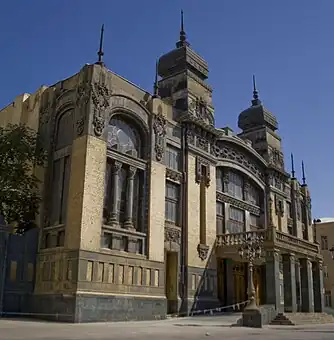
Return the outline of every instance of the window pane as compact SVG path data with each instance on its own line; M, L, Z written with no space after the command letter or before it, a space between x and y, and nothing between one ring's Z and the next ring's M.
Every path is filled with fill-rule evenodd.
M169 146L167 146L165 156L165 162L167 167L175 170L179 170L180 168L180 150L176 148Z
M117 203L118 201L117 208L119 216L119 222L123 224L125 217L125 210L126 198L127 170L123 168L122 168L119 173L118 191L117 196Z
M179 217L180 219L179 213L180 209L179 194L180 188L178 184L167 181L166 183L166 187L165 208L165 219L172 222L176 224L179 224Z
M245 220L245 212L232 206L230 206L229 213L229 219L227 228L227 232L232 233L237 233L244 232Z
M73 138L73 110L70 110L61 115L61 116L58 121L57 129L56 144L56 150L58 150L62 148L72 144Z
M229 175L228 192L230 195L240 199L243 199L243 181L242 177L234 172L231 172L230 170Z
M51 224L54 225L59 223L60 198L60 191L61 187L59 182L60 178L60 173L61 169L60 167L61 163L59 159L53 163L53 170L52 191L52 198L51 219Z
M70 157L66 156L64 160L64 167L63 171L64 171L63 177L62 192L62 196L61 201L62 199L61 206L61 210L60 223L66 223L67 207L68 197L70 174L71 169L70 168Z
M259 196L259 192L255 186L251 185L250 186L248 189L247 200L251 203L255 205L259 205L259 200L260 202Z
M129 154L136 157L140 157L140 140L138 135L136 131L129 125L120 119L112 118L109 124L108 131L108 147L113 148L123 153Z
M216 213L217 215L224 216L224 203L220 202L216 202Z
M221 168L217 168L216 171L216 190L219 191L223 192L223 172Z

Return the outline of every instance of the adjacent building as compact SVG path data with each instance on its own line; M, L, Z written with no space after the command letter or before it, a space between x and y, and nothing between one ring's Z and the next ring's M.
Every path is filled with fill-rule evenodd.
M191 46L182 27L176 47L158 59L153 93L149 93L108 69L102 61L102 49L97 63L84 66L78 73L51 86L43 86L35 94L22 94L9 106L0 111L0 124L25 123L40 133L49 156L46 169L35 169L43 183L43 202L40 213L40 237L36 265L36 280L30 306L32 312L57 315L58 319L74 322L165 318L167 314L175 314L242 303L247 300L247 263L238 256L241 243L263 239L263 257L257 261L254 276L257 303L273 307L278 311L322 312L323 308L323 286L322 257L313 237L310 193L304 177L299 183L292 166L292 174L287 173L276 118L261 102L254 82L253 97L250 106L240 113L238 123L241 133L235 134L231 129L216 127L211 85L208 81L208 64Z
M321 252L324 262L323 270L324 278L325 307L334 307L334 257L333 259L334 251L334 218L319 218L321 219L314 220L314 224L317 241L320 246Z

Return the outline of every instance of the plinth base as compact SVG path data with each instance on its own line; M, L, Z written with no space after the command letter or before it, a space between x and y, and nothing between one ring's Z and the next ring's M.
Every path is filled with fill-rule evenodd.
M262 315L259 309L246 309L243 311L242 318L242 324L244 327L261 328L262 328Z

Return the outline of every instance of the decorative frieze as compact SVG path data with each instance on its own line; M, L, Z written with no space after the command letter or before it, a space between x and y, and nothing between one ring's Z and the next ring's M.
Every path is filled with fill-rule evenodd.
M264 181L265 177L264 172L260 168L253 159L246 155L242 152L238 150L231 145L222 144L222 145L216 144L211 146L211 154L216 157L216 158L235 162L248 170L258 178Z
M165 237L165 242L174 242L179 245L181 244L181 228L173 226L167 225L165 225L165 233L164 231Z
M269 165L270 165L280 170L284 170L284 157L283 152L275 148L270 149L268 149L269 163L268 161Z
M156 159L159 163L162 159L164 154L165 148L165 142L166 130L167 122L165 118L162 113L158 113L160 114L154 116L153 126L153 130L155 134L155 142L154 147Z
M240 209L249 211L252 214L259 216L261 212L260 207L255 206L249 203L238 199L221 192L217 192L216 194L216 198L218 202L219 201L227 203L232 205Z
M183 182L183 174L177 171L167 168L166 169L166 179L170 179L172 180L180 183Z

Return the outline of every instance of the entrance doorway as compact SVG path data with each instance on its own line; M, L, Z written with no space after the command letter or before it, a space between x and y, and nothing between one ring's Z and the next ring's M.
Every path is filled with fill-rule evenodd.
M167 300L167 314L176 314L178 311L178 288L177 290L178 284L178 252L166 252L165 259L166 270L165 273L166 277L165 278L165 293Z
M234 291L235 299L234 303L239 303L243 302L247 300L247 271L246 273L247 266L243 263L239 262L235 262L233 266L233 273Z

